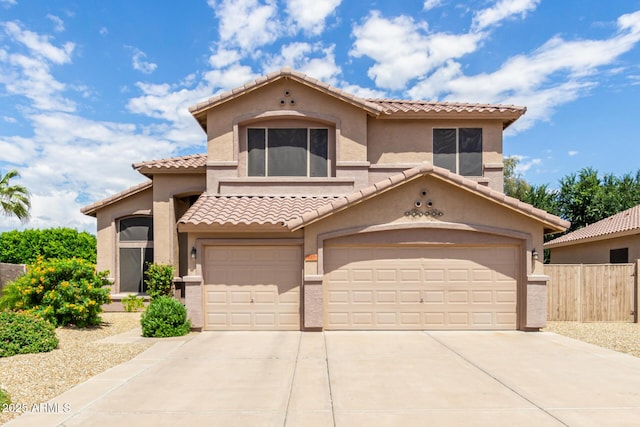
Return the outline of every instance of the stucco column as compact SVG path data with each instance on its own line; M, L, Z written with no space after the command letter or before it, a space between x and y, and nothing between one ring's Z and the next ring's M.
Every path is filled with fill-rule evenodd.
M303 324L305 328L315 329L316 328L323 328L323 299L322 276L316 275L305 275L303 288L304 298Z
M546 326L547 316L547 283L550 279L550 277L545 275L529 275L527 279L526 298L526 318L524 328L527 329L538 329Z
M185 285L185 304L187 311L187 316L191 323L192 330L202 330L203 326L202 289L202 276L186 276L182 279Z

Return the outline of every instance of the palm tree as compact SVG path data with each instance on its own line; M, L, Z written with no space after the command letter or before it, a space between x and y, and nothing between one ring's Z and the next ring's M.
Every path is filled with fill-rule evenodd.
M31 206L29 192L24 186L18 185L11 185L10 180L14 178L19 178L20 176L17 170L10 170L3 176L0 172L0 212L4 213L7 216L14 216L24 223L29 220L29 210Z

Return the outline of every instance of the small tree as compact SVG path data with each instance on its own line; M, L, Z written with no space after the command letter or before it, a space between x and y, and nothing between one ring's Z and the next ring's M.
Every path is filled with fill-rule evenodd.
M164 264L149 263L147 268L145 281L146 287L146 291L152 300L161 296L172 296L172 291L173 280L174 274L174 270L173 266Z
M0 172L0 210L7 216L16 216L21 221L26 223L29 219L29 211L31 206L30 201L30 195L26 187L19 185L13 185L9 182L13 179L21 177L20 176L17 170L9 170L4 176Z

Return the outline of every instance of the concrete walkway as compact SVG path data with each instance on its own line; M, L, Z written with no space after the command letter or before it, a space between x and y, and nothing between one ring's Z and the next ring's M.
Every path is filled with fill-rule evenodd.
M513 426L637 426L640 422L640 359L549 333L494 332L207 332L157 342L151 348L130 361L109 370L55 398L46 405L47 412L25 414L10 422L8 426L249 426ZM133 333L127 339L136 340L140 337ZM126 343L124 335L116 339Z

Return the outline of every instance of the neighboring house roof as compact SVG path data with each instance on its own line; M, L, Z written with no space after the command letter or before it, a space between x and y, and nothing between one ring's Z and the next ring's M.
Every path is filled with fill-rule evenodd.
M154 160L137 163L132 164L133 169L145 175L164 172L179 172L183 173L187 172L205 172L207 158L207 154L194 154L192 155Z
M100 209L134 195L148 189L152 187L153 182L149 180L140 184L136 185L114 195L96 202L90 205L81 208L81 213L91 216L95 216L98 209Z
M545 232L556 232L563 231L570 226L568 222L537 208L493 190L441 168L427 164L394 175L373 185L345 196L331 197L258 196L224 196L202 195L178 222L182 224L195 225L227 224L238 225L267 224L285 226L291 230L299 229L398 186L413 179L429 174L500 204L521 214L528 216L545 224Z
M283 225L288 221L304 213L329 203L334 198L326 197L265 196L218 196L202 194L196 202L182 217L178 222L179 224L198 225L226 224L239 225L252 225L256 224Z
M361 98L289 68L283 68L230 91L214 96L189 108L190 112L199 123L203 129L206 129L206 112L219 105L247 94L272 82L287 78L308 86L363 109L373 116L385 115L390 116L396 115L400 117L435 115L440 118L460 118L461 113L466 118L484 118L489 115L502 119L504 128L511 124L526 112L526 107L495 104L475 104L448 102L416 101Z
M640 205L631 208L584 227L550 241L545 244L545 248L550 248L585 243L591 241L604 240L632 234L640 234Z

